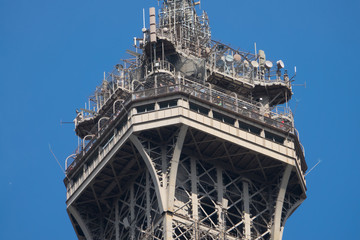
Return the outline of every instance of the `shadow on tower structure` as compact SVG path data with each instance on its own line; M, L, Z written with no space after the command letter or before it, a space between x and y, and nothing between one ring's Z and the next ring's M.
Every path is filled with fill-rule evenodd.
M112 72L108 73L90 98L87 107L78 111L75 120L75 130L81 141L75 152L66 159L66 177L64 181L67 192L67 210L78 238L90 240L150 239L181 240L191 239L202 240L268 239L281 240L286 220L306 198L306 185L304 174L307 169L303 151L291 110L286 106L292 95L291 82L282 61L273 62L266 59L265 52L261 50L255 54L234 49L220 42L212 40L207 13L198 14L198 3L191 0L168 0L163 2L158 12L150 7L150 28L142 28L142 37L134 39L135 51L127 50L131 56L115 66Z

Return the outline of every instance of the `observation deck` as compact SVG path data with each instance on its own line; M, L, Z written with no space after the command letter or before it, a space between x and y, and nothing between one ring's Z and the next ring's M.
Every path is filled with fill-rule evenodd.
M113 72L107 79L116 79L107 83L109 93L104 94L100 105L99 114L90 116L88 111L87 117L77 122L76 132L81 134L83 140L66 163L66 171L68 176L74 176L80 167L89 164L86 162L89 152L96 152L99 158L110 148L128 131L140 123L156 121L156 126L161 128L161 115L165 119L178 118L177 125L186 119L191 120L203 125L216 128L231 130L235 135L244 134L245 138L264 143L268 148L286 154L290 149L294 152L287 157L297 158L295 162L298 166L300 178L304 181L303 187L305 192L305 184L304 173L308 169L303 154L304 150L299 140L299 135L293 124L293 116L290 108L278 107L268 112L263 112L260 103L246 99L239 99L236 95L230 96L211 88L211 84L207 86L182 77L168 61L153 62L146 67L146 79L159 73L167 75L170 79L164 78L154 86L144 85L145 79L137 84L131 84L129 79L115 77ZM69 188L69 193L75 192ZM87 114L82 111L82 115Z
M235 239L281 240L285 222L306 198L306 169L305 152L294 124L294 117L287 103L293 95L291 81L281 59L275 63L266 59L265 52L261 50L254 54L238 50L211 39L207 13L198 16L196 10L197 3L192 0L169 0L163 2L156 21L156 8L150 8L150 29L142 28L143 38L134 38L135 51L127 51L134 57L121 61L104 78L83 109L76 110L75 131L80 140L77 148L65 161L66 176L64 180L67 194L67 210L79 240L117 239L140 239L173 240L200 239L215 240Z

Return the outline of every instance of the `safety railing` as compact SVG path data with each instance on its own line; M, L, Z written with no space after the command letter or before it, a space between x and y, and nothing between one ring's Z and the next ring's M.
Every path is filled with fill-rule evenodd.
M108 128L110 124L114 122L122 112L126 112L125 106L126 106L130 103L131 99L130 97L127 101L121 104L122 108L118 111L114 111L115 107L114 109L109 109L107 113L104 114L110 116L105 119L105 123L102 124L102 126L99 124L95 124L93 128L90 130L92 139L88 140L87 144L81 143L70 156L75 156L77 157L72 157L73 161L72 162L68 162L66 161L65 165L66 173L67 173L72 170L76 166L79 161L79 159L85 155L92 147L102 135ZM128 116L126 115L122 114L120 118L121 122L121 118L125 118Z
M73 153L77 156L69 166L64 166L68 169L73 169L77 164L79 159L86 154L103 134L112 122L120 116L122 118L126 116L127 108L132 101L142 99L153 97L160 97L161 95L178 92L188 94L189 98L194 97L211 103L217 106L237 113L241 115L261 122L284 131L294 133L294 130L292 120L293 118L290 109L283 107L275 108L271 113L262 113L260 104L253 104L229 95L192 81L182 78L184 79L179 79L178 83L170 85L134 92L121 104L122 108L115 111L110 107L109 112L103 116L108 116L102 124L102 126L95 124L91 132L93 135L92 139L85 145L81 144ZM285 117L291 121L284 121Z
M211 51L209 48L209 57L207 61L207 66L210 71L219 73L225 76L228 76L237 80L244 82L256 84L269 84L273 83L280 84L284 85L290 88L291 84L288 78L287 74L283 73L281 69L277 68L275 63L268 60L266 62L270 64L267 68L264 63L260 64L259 56L251 53L242 51L236 50L222 43L212 40L211 43Z
M162 60L158 61L157 61L146 64L145 69L145 78L149 77L148 76L161 71L168 72L172 74L173 75L175 75L175 67L170 62Z

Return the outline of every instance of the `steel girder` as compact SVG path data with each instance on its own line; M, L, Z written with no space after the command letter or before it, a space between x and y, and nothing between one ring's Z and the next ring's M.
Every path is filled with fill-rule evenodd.
M296 176L291 165L281 164L275 160L233 144L224 139L220 139L185 125L179 125L133 133L111 162L73 204L68 208L69 214L80 238L93 239L177 239L281 239L284 224L289 215L298 207L303 199L293 191Z

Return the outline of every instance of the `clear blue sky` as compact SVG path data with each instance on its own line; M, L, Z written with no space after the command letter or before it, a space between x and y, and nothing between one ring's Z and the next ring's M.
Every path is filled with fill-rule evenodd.
M0 239L22 240L26 239L47 240L67 240L76 238L65 209L65 188L62 182L64 176L49 150L49 143L61 163L75 149L77 141L71 124L60 126L60 120L72 121L75 116L75 109L83 106L87 98L101 81L104 70L109 72L130 47L133 36L141 36L143 7L157 6L157 0L105 0L52 1L46 0L0 0L0 94L1 98L0 131ZM209 14L213 38L253 52L253 43L257 42L258 49L264 49L268 57L274 60L282 59L290 71L296 65L298 71L296 83L301 84L306 81L306 88L300 86L294 87L295 96L292 101L296 122L306 153L307 163L311 167L321 160L321 164L307 176L308 198L287 222L283 239L356 239L360 225L360 172L359 142L360 118L359 96L360 40L360 1L309 0L297 1L281 0L267 1L231 0L225 1L203 0L202 6Z

